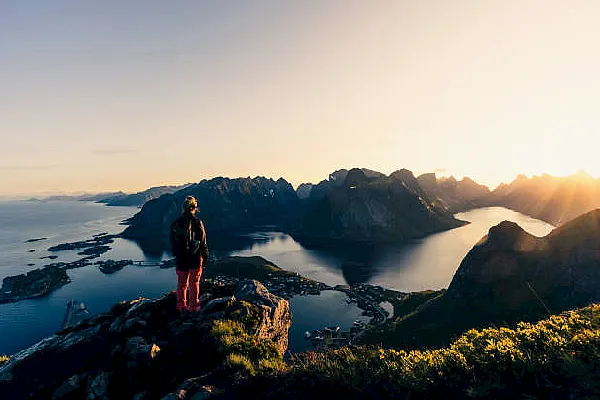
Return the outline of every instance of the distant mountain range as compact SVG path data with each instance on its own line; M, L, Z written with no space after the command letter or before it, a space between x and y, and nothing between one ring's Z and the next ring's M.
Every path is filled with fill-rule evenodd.
M600 179L595 179L583 171L566 177L557 177L546 174L529 178L521 174L510 184L502 184L492 191L487 187L467 177L458 180L452 176L448 177L436 177L435 173L425 173L415 179L410 171L403 169L392 174L397 179L402 173L405 185L416 194L437 210L442 209L453 214L483 207L498 206L509 208L558 226L582 214L600 207ZM147 202L166 194L172 194L195 184L189 184L175 186L158 186L133 194L121 192L75 195L61 195L30 199L31 200L70 200L93 201L113 206L142 206ZM331 199L331 193L343 186L349 170L341 169L330 174L328 179L316 184L307 182L299 185L295 192L296 199L302 202L308 199L323 198L325 191ZM368 180L384 179L387 175L365 168L358 168ZM409 172L412 178L405 173Z
M262 177L233 179L220 177L184 186L156 187L130 196L120 193L105 195L94 200L111 205L144 205L141 211L126 222L129 226L124 233L125 237L145 241L147 249L157 245L166 246L166 230L170 221L179 214L182 200L188 194L195 195L200 203L200 215L205 221L207 230L212 233L237 233L269 224L291 234L306 245L329 243L333 241L391 242L420 237L436 232L461 226L464 222L456 220L452 214L486 206L500 206L512 209L557 225L600 206L600 181L581 173L563 178L546 175L529 178L521 175L510 184L502 184L493 191L467 177L460 180L450 177L437 178L432 172L415 177L410 170L402 169L389 175L363 168L336 170L318 184L302 183L295 191L289 183L281 178L276 181Z
M483 200L479 205L497 205L512 209L558 226L582 214L600 207L600 179L595 179L583 172L565 177L556 177L544 174L530 178L520 175L511 183L501 185L494 190L491 195Z
M29 201L44 201L65 200L88 201L103 203L109 206L141 206L146 202L155 198L157 198L164 194L172 193L182 189L192 184L184 184L186 185L168 186L160 186L154 187L132 194L128 194L122 191L114 192L92 194L72 195L56 195L39 198L30 198Z
M37 197L32 197L27 199L27 201L55 201L59 200L82 201L91 201L96 202L105 198L121 195L125 195L125 192L108 192L92 194L71 195L67 194L63 195L56 195Z
M454 213L487 206L502 206L545 221L556 226L560 225L580 215L600 207L600 179L596 179L583 172L564 177L557 177L546 174L529 178L520 174L511 184L502 184L492 191L466 177L459 181L452 177L448 178L436 178L434 174L423 174L417 178L428 197L435 199L450 212Z
M512 183L500 185L493 191L467 177L458 180L453 177L438 177L433 173L422 174L416 178L409 169L401 169L388 175L364 168L336 170L318 184L302 183L295 191L290 183L281 178L276 181L262 177L233 179L220 177L193 184L154 187L134 194L128 194L121 192L74 196L51 196L44 200L70 199L99 202L112 206L143 206L141 211L125 223L130 226L122 233L125 237L144 241L146 250L154 247L158 251L166 246L166 232L169 222L179 214L182 200L188 194L196 196L200 203L200 213L209 232L230 234L270 225L289 233L305 245L330 243L334 241L391 242L420 237L464 224L453 217L454 213L487 206L502 206L548 222L557 226L582 214L600 207L600 180L583 173L562 177L543 175L530 178L520 175Z
M109 206L141 206L148 201L159 197L165 194L169 194L185 188L191 185L189 182L188 184L175 186L161 186L153 187L143 191L132 194L128 194L121 192L116 193L108 196L104 196L96 200L97 202L106 204Z
M262 177L229 179L221 177L203 181L145 203L140 212L127 221L128 226L122 236L146 243L146 247L159 246L168 247L168 226L181 212L181 205L186 195L194 195L199 201L199 215L204 221L208 234L235 234L269 225L289 233L306 245L318 245L335 241L356 242L386 242L401 241L460 226L467 222L456 220L451 213L428 198L411 172L407 170L397 171L387 176L378 172L365 169L337 170L326 180L316 185L303 185L301 197L286 180L280 179L276 181Z

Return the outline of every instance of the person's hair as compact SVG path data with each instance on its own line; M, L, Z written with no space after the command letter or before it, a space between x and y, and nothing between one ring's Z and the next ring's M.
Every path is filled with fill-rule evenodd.
M197 209L197 203L196 199L192 196L187 196L184 201L183 204L183 211L191 211Z

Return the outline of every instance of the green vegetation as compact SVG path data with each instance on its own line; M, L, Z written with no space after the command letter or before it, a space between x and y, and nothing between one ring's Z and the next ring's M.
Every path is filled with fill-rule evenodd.
M261 281L266 280L271 276L275 275L280 276L297 276L292 272L286 271L278 267L261 257L256 256L250 257L232 257L221 258L218 262L206 269L205 277L211 278L217 276L231 276L240 279L255 279Z
M232 320L216 320L210 333L217 339L220 352L224 355L225 359L224 365L228 368L238 371L244 372L250 375L255 375L257 371L265 372L282 369L284 365L282 357L271 340L262 339L250 334L248 327L241 322Z
M224 358L223 366L235 372L241 372L253 376L258 372L271 372L283 369L284 365L283 359L276 346L271 340L259 337L254 334L257 330L261 321L256 312L255 306L245 301L239 301L235 309L229 312L230 319L215 320L210 333L217 341L218 350Z
M1 366L5 363L9 361L10 357L6 355L0 355L0 366Z
M394 315L396 319L402 318L409 314L414 312L417 308L425 303L430 300L436 298L445 293L445 290L424 290L426 291L414 292L410 293L399 301L393 303L394 309Z
M571 398L590 399L600 397L600 303L552 317L534 324L520 322L515 329L495 328L468 331L447 347L433 350L416 350L410 351L369 347L347 347L322 353L309 352L296 355L285 372L280 373L275 382L257 383L254 390L265 391L274 398L306 398L327 395L350 398L396 398L405 399L438 398L499 398L530 399L534 398L557 399Z
M427 291L414 292L410 293L406 296L400 299L389 300L392 304L394 308L394 317L386 321L384 324L371 327L365 332L361 339L361 343L368 344L377 344L386 343L390 337L394 336L398 323L418 312L420 308L433 300L438 298L444 294L446 290L425 290Z

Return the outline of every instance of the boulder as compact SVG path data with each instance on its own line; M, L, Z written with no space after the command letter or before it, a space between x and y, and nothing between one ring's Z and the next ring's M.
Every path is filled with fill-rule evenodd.
M277 297L269 293L265 286L257 280L245 280L240 282L234 294L237 299L247 301L251 303L265 305L271 307L275 305Z
M232 305L236 300L235 296L228 296L220 298L214 299L207 302L202 309L202 313L205 314L215 313L226 309Z
M259 316L259 322L254 332L257 337L272 340L276 345L279 352L283 354L288 346L288 330L291 324L291 315L288 301L272 294L258 281L254 280L244 280L239 283L235 293L236 298L241 301L245 301L255 305L259 305L255 309Z

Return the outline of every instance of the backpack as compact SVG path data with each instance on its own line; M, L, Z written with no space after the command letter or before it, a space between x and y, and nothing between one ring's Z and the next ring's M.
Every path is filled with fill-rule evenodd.
M171 236L173 252L176 255L193 255L198 253L200 249L199 243L194 236L196 236L193 224L197 219L194 218L181 217L174 221L171 228Z

